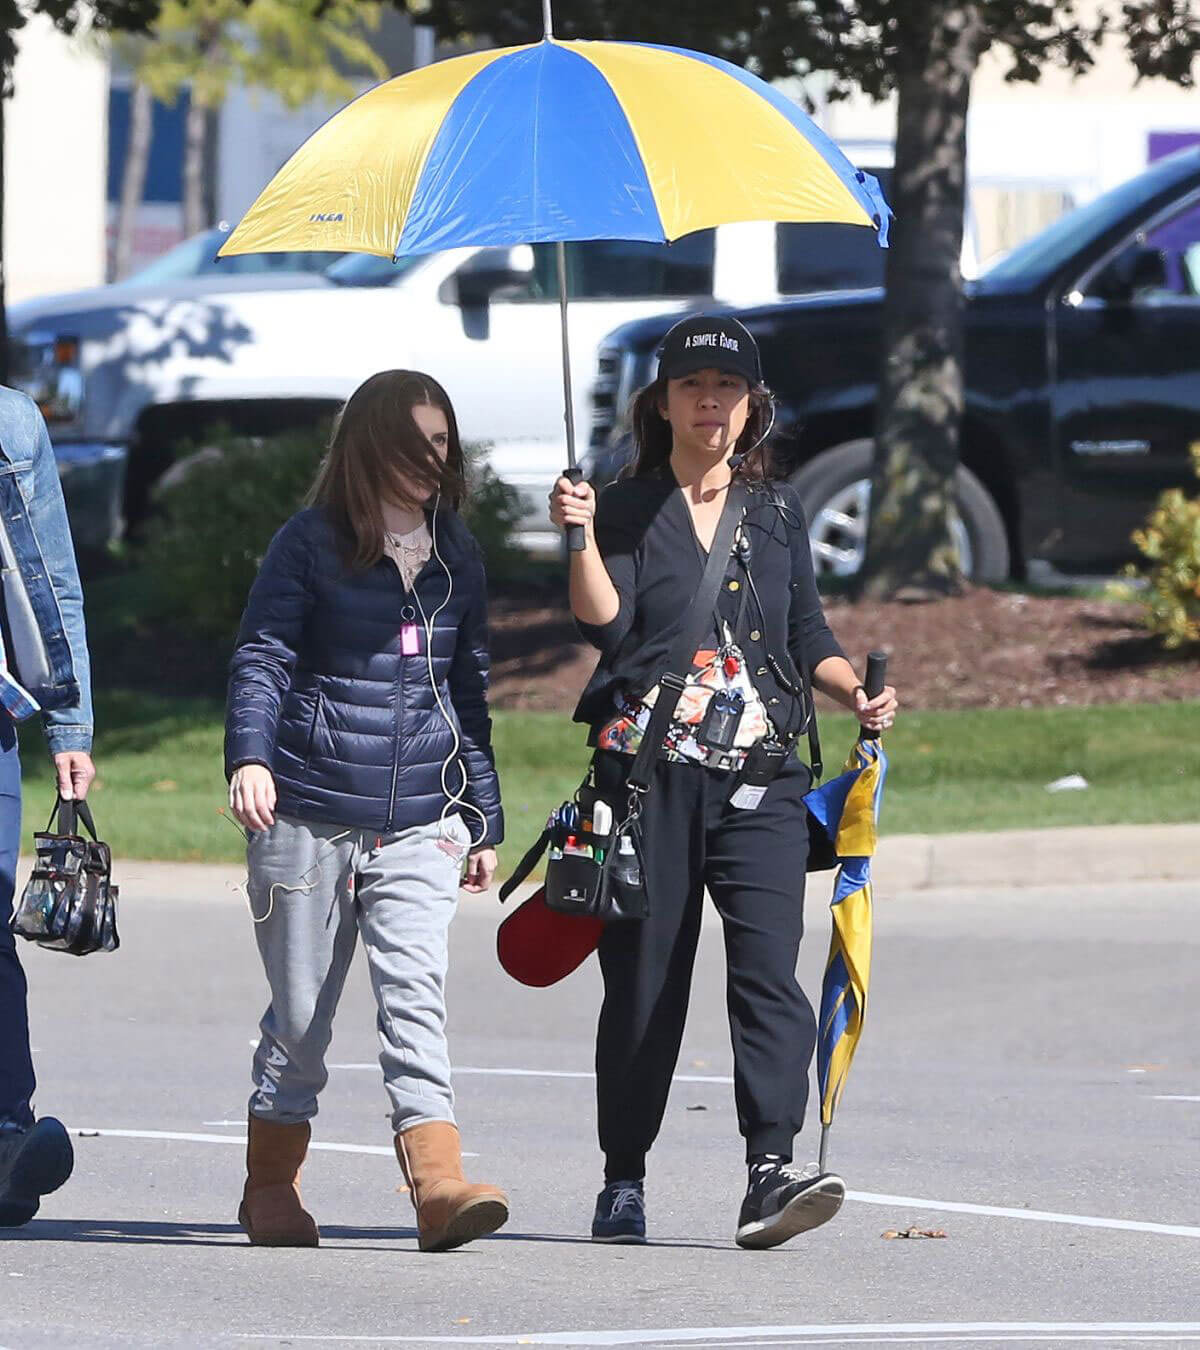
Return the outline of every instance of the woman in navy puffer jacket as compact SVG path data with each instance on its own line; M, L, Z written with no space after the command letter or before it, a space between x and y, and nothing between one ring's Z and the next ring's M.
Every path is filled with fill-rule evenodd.
M445 1034L447 932L465 865L465 889L482 892L490 885L503 826L487 705L488 660L485 574L479 547L455 511L464 489L462 452L451 403L438 382L416 372L391 371L372 376L348 400L307 508L289 520L271 544L250 594L231 667L226 727L226 764L232 809L248 832L248 891L271 996L254 1059L246 1183L238 1219L255 1245L317 1245L318 1228L299 1200L299 1172L306 1154L338 998L361 931L379 1011L380 1059L391 1104L396 1151L412 1192L422 1250L444 1250L496 1230L508 1216L504 1192L464 1181Z

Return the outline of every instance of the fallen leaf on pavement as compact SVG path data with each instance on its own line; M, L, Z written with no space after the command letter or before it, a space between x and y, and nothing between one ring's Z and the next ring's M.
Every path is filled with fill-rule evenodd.
M911 1227L905 1230L887 1230L881 1236L886 1239L901 1239L946 1238L947 1234L944 1230L930 1229L923 1229Z

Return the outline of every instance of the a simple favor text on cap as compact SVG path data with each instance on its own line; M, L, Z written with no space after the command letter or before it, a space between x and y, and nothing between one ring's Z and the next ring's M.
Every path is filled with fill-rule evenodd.
M684 342L684 349L710 347L740 351L739 340L720 332L709 332L687 336Z

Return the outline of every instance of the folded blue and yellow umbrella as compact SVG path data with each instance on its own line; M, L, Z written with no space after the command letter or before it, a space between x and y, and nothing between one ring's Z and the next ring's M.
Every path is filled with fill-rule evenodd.
M817 1054L822 1126L822 1169L828 1128L841 1097L864 1026L871 961L873 916L870 863L876 849L878 817L887 773L887 759L879 739L863 736L856 743L841 775L806 795L806 803L833 843L840 861L831 904L832 921L831 942L823 983L818 1028Z
M739 220L839 222L868 227L885 246L890 212L874 178L858 171L815 123L779 91L737 66L697 52L638 43L547 40L535 44L473 53L412 71L373 88L331 118L282 167L220 250L221 254L302 250L358 251L390 257L456 247L609 238L669 241L701 229Z

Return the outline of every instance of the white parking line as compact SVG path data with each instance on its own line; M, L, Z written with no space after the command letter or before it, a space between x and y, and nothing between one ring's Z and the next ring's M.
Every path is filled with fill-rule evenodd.
M1104 1341L1108 1344L1147 1342L1200 1342L1200 1323L1137 1322L1023 1323L978 1322L974 1323L910 1323L688 1328L617 1331L568 1331L489 1336L386 1336L297 1334L288 1332L238 1334L235 1339L340 1343L481 1345L620 1346L705 1344L709 1347L775 1345L798 1342L815 1345L926 1344L936 1342Z
M101 1129L83 1126L70 1126L69 1131L73 1134L89 1137L160 1140L214 1144L245 1144L247 1140L245 1133L238 1135L223 1135L180 1132L113 1129ZM394 1147L312 1141L309 1145L310 1150L395 1157ZM463 1152L462 1157L477 1157L478 1154Z
M1163 1101L1170 1101L1191 1102L1193 1103L1200 1102L1200 1095L1155 1095L1152 1100Z
M920 1209L1008 1218L1028 1221L1196 1238L1200 1238L1200 1226L1176 1225L996 1206L854 1191L847 1191L846 1198L862 1203L904 1209Z
M1182 1343L1200 1344L1200 1334L1188 1335L1137 1334L1130 1336L1118 1336L1115 1341L1111 1332L1100 1333L1008 1334L935 1336L922 1335L918 1337L896 1336L804 1339L804 1346L823 1346L920 1345L945 1344L962 1345L980 1343L1050 1343L1057 1345L1082 1342L1107 1345ZM754 1341L703 1341L703 1350L748 1350L753 1347L788 1345L796 1343L776 1340Z
M475 1075L564 1079L594 1080L595 1072L507 1068L479 1067L455 1067L451 1070L454 1077ZM735 1081L731 1076L711 1076L678 1074L673 1077L674 1082L723 1084L730 1085ZM332 1070L363 1071L379 1071L378 1062L332 1064L327 1067Z
M871 1192L847 1191L846 1198L855 1202L903 1210L925 1210L1005 1218L1026 1221L1200 1239L1200 1226L1178 1225L952 1201ZM71 1130L79 1135L135 1139L154 1139L213 1144L240 1144L246 1142L246 1135L221 1135L178 1132L101 1129L75 1126ZM311 1150L385 1156L393 1156L394 1150L390 1147L322 1142L314 1142L309 1145ZM479 1157L476 1153L463 1152L463 1158Z

